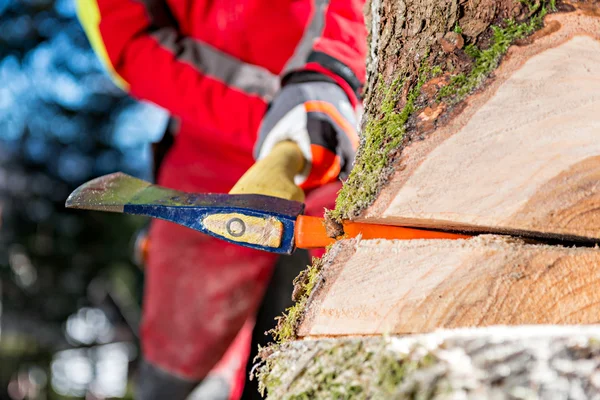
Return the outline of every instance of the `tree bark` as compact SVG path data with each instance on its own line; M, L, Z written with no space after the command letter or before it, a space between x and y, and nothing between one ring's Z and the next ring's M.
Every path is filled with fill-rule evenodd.
M256 371L271 399L525 399L600 399L600 326L581 327L524 326L520 327L498 327L445 331L411 337L384 337L307 340L289 343L272 353Z
M506 0L371 0L367 11L370 47L361 145L353 170L338 198L336 210L328 215L334 220L351 219L374 223L463 230L481 233L523 235L537 240L551 238L563 245L599 242L600 236L600 112L600 1ZM343 241L333 246L324 259L299 278L300 303L281 321L279 338L302 337L264 353L260 375L272 398L541 398L600 398L600 328L595 324L600 322L600 300L596 288L600 273L600 250L596 247L568 247L527 243L497 236L484 236L468 240L384 241ZM391 336L411 333L417 337ZM439 328L460 328L440 332Z

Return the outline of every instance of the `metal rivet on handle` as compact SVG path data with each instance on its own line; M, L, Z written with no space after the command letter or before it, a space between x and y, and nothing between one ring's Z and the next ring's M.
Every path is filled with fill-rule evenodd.
M244 234L246 230L246 226L244 222L239 218L232 218L227 222L226 227L227 230L230 235L234 237L240 237Z

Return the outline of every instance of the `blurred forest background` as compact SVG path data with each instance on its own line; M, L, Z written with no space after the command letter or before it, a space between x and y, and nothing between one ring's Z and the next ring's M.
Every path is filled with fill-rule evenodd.
M129 398L131 391L130 379L137 357L136 338L141 292L142 272L130 262L133 233L144 224L143 220L118 215L64 210L64 200L73 189L90 178L118 170L147 179L150 174L149 142L159 139L167 122L167 115L157 108L131 100L111 83L91 49L76 18L74 0L0 0L0 369L0 399Z

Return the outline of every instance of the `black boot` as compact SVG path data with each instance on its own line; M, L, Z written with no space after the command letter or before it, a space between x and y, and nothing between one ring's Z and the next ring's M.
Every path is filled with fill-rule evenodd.
M306 250L297 250L290 256L284 256L280 257L275 267L274 272L258 313L253 334L250 357L248 361L246 375L246 382L241 400L258 400L262 398L258 390L258 383L256 378L249 380L250 373L254 363L253 361L257 354L259 345L263 347L273 341L270 335L265 335L265 332L275 327L276 323L275 318L282 315L285 309L293 305L292 297L293 289L293 281L310 263L310 256Z
M200 383L199 381L192 381L182 378L174 376L163 370L142 360L136 381L135 400L185 400L188 396Z

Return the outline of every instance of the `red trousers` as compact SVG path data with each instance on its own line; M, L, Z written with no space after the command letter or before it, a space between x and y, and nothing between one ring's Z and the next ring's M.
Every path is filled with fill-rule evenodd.
M141 335L143 356L150 363L175 376L191 380L201 380L212 370L223 374L232 385L232 398L236 398L242 391L254 317L272 273L277 255L246 248L212 238L187 228L164 221L154 220L150 230L150 247L147 266ZM215 192L226 193L253 163L250 149L241 149L218 142L204 143L192 135L180 135L162 163L158 180L159 185L190 192ZM307 195L307 214L322 215L324 206L331 209L340 184L336 183L318 189Z

